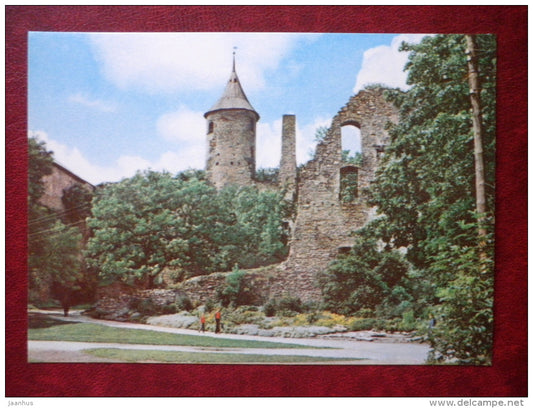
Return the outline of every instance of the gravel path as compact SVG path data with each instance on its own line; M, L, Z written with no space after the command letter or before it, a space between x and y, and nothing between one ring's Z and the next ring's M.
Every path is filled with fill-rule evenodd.
M321 349L294 349L222 348L157 345L142 345L57 341L28 341L28 358L30 362L114 362L108 359L102 359L83 353L83 350L99 348L114 348L144 350L159 350L193 352L253 354L276 355L292 355L347 359L363 359L342 361L343 364L394 364L415 365L424 364L430 347L426 344L414 343L396 343L359 341L347 338L336 339L322 338L290 338L253 336L230 334L200 333L194 330L180 329L93 319L75 312L70 317L64 317L56 312L46 312L49 316L59 320L98 324L115 327L157 331L193 335L245 340L262 340L272 342L288 343L319 347L330 347Z

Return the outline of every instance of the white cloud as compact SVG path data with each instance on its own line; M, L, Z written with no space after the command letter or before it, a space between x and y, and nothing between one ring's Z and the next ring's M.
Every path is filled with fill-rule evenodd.
M116 106L109 102L102 100L96 99L92 99L80 93L69 96L69 101L75 103L80 104L84 106L104 112L116 112Z
M116 161L108 166L99 166L92 163L76 148L72 148L60 143L49 137L47 133L43 131L29 131L29 137L36 137L46 143L47 149L53 151L54 159L59 163L77 175L93 184L98 184L102 182L115 182L125 178L133 176L137 171L151 169L157 171L161 171L165 170L174 173L192 168L203 168L205 165L205 148L203 143L195 144L184 147L178 151L169 151L161 155L156 161L152 162L139 156L134 156L122 155Z
M280 165L281 151L282 118L271 123L262 123L257 125L256 160L257 168L262 168L277 167ZM296 158L298 164L305 163L313 157L316 145L315 136L317 128L322 127L329 128L332 119L318 118L311 123L300 126L297 120L296 125Z
M157 120L157 131L165 140L173 142L189 142L201 139L201 135L205 135L206 131L206 122L203 116L203 113L190 110L189 108L182 106L177 111L164 114ZM202 139L202 143L205 143L205 139Z
M397 51L403 41L410 43L418 43L426 35L420 34L404 34L393 38L390 46L381 46L370 49L364 52L362 67L357 76L354 91L355 94L367 85L376 83L407 90L406 82L407 74L403 70L408 58L408 53Z
M256 168L267 168L278 167L280 163L281 153L281 144L282 120L280 119L270 123L258 123L257 127L256 148Z
M305 124L301 127L297 125L296 134L296 147L297 163L300 164L304 163L311 159L314 155L317 142L315 140L316 130L321 127L329 128L331 125L331 119L319 117L315 119L312 123Z
M151 93L162 92L173 92L179 90L205 90L219 87L226 81L230 71L233 47L237 47L237 71L245 89L252 92L265 86L264 71L277 68L282 57L292 49L299 40L314 36L288 33L141 33L92 33L89 37L97 59L101 64L105 77L119 87L125 89L133 88Z
M152 169L160 171L165 170L174 173L189 169L204 169L206 162L206 153L205 140L200 143L185 146L177 151L169 151L161 155L157 162L152 167Z

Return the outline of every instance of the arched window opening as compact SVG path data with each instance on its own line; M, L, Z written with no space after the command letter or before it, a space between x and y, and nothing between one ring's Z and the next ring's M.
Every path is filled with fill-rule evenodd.
M362 155L361 138L359 124L351 121L346 123L341 127L342 147L342 160L347 164L358 166L361 166L362 162Z
M214 122L210 121L208 123L208 134L213 133L214 129Z

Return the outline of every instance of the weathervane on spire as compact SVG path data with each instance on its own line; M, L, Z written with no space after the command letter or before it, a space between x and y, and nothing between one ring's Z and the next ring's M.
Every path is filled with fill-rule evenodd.
M238 47L236 46L234 46L233 49L233 71L235 71L235 59L236 51Z

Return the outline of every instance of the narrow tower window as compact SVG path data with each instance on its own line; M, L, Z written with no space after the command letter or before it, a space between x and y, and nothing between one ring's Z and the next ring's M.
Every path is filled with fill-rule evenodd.
M214 122L210 121L208 123L208 134L213 133L214 129Z

